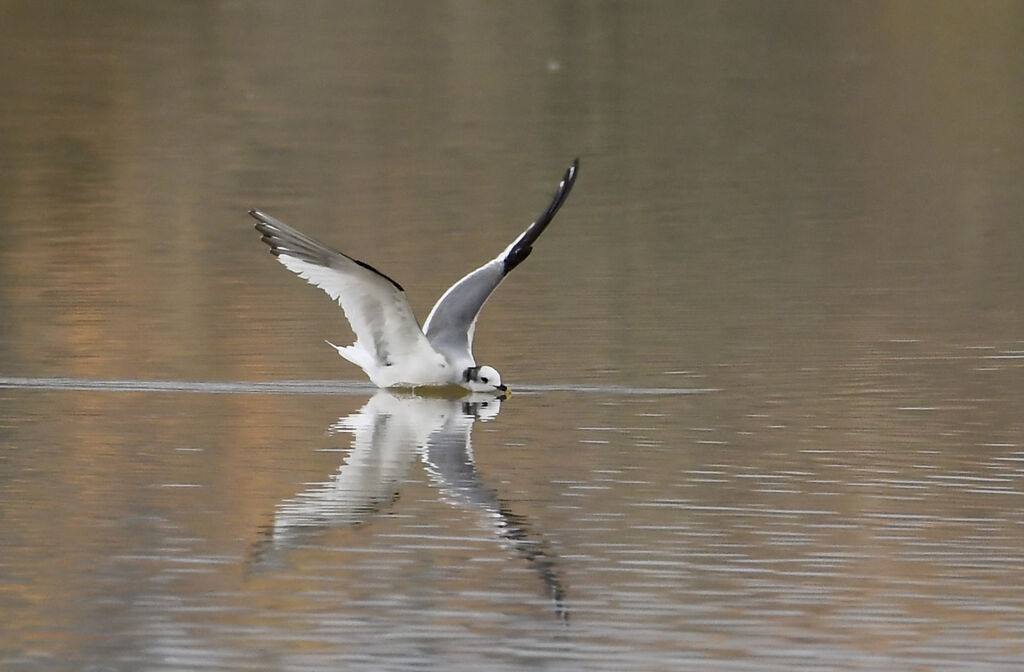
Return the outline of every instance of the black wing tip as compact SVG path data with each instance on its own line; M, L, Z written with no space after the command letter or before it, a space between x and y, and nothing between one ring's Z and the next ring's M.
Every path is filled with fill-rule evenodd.
M572 188L577 176L579 168L579 157L576 157L566 171L559 186L559 191L567 191Z
M507 275L527 258L532 251L532 245L552 220L565 201L575 182L578 173L579 161L577 156L566 171L548 207L527 230L514 247L510 250L503 263L503 274Z
M564 203L573 187L577 177L579 169L579 159L577 156L565 172L551 203L543 214L538 218L537 222L542 222L545 226L554 216Z
M274 234L281 231L280 222L258 209L249 209L248 214L256 220L254 227L263 237L264 243L271 244L269 238L273 238Z
M328 248L311 239L303 240L306 236L287 227L277 220L258 209L248 209L248 214L257 220L254 227L261 236L261 241L269 247L269 252L276 257L283 256L291 256L322 265L326 265L328 259L324 253ZM318 246L325 249L321 250L313 250Z
M270 253L276 257L286 256L330 268L332 255L343 257L363 268L380 276L389 282L400 292L405 292L404 288L394 279L365 262L353 258L338 251L254 208L247 212L258 221L254 227L261 235L261 239L269 248Z
M568 169L567 169L559 186L559 192L564 192L566 196L574 184L579 170L579 156L572 161L572 162ZM561 199L564 200L564 195Z

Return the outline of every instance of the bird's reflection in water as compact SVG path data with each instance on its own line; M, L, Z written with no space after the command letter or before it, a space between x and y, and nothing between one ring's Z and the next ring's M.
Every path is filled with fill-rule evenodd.
M327 527L352 526L364 523L398 499L402 484L415 458L421 458L431 479L447 502L479 512L482 525L532 566L539 576L559 618L567 621L564 585L548 543L493 490L483 485L472 455L471 434L474 422L492 420L500 411L501 400L485 394L456 399L398 395L383 390L376 393L360 410L340 420L331 427L330 432L349 432L354 435L351 451L341 467L331 478L281 502L276 509L274 521L253 559L257 565L266 564L276 552L299 546Z

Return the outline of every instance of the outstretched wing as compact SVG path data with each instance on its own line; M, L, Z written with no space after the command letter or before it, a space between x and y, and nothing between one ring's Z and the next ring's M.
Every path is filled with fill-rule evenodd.
M280 263L326 293L340 305L356 336L356 348L364 350L377 366L388 366L409 357L416 357L425 352L436 356L420 328L402 287L394 280L365 263L344 255L259 210L251 210L249 214L257 220L255 227Z
M572 189L578 170L577 158L566 172L549 206L517 239L495 258L464 277L446 291L434 306L424 325L425 335L435 349L454 361L466 359L472 360L472 341L477 317L485 302L505 277L531 253L533 244L552 220Z

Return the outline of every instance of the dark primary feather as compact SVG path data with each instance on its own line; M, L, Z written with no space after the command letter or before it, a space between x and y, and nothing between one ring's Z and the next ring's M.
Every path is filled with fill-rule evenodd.
M529 256L532 251L532 245L546 228L565 201L574 184L578 170L578 157L567 170L551 202L547 208L524 233L507 255L504 261L504 274L506 275Z
M400 291L404 291L401 285L393 279L365 262L355 259L336 250L256 209L248 211L250 215L257 220L255 228L261 235L261 240L270 247L270 252L276 256L284 255L294 257L306 262L325 267L338 268L337 260L340 256L384 278Z
M467 356L471 358L472 327L481 308L506 275L526 258L532 250L532 245L550 223L566 199L574 184L578 170L577 158L565 173L552 200L546 209L503 253L466 276L446 291L433 308L424 327L427 338L438 351L455 358Z

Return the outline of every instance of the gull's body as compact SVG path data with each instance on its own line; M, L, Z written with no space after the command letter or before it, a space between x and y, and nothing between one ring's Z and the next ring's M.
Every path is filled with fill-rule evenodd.
M574 183L579 161L575 161L566 172L552 201L544 213L499 255L461 279L445 292L435 305L421 329L401 285L371 266L335 250L258 210L249 211L258 222L255 227L270 250L284 266L324 291L342 307L357 340L349 346L333 346L342 357L361 368L377 387L461 386L474 391L502 392L506 390L497 371L489 366L477 366L472 353L472 341L477 317L486 300L507 274L528 256L534 243L564 202Z

